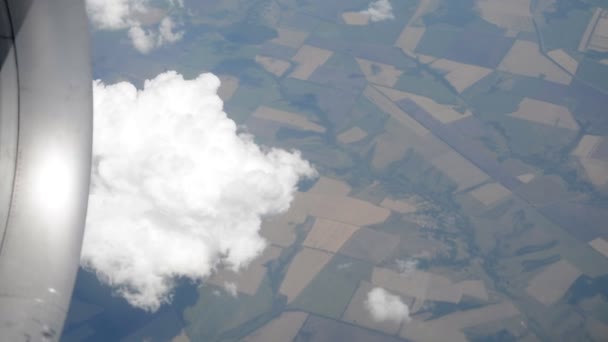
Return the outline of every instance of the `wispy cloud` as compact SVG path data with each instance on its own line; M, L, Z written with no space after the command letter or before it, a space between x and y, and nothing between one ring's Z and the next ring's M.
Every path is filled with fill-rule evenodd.
M361 11L361 13L368 16L372 22L377 22L381 21L394 19L393 10L392 6L389 0L377 0L377 1L370 3L368 9Z
M409 307L401 301L400 297L392 294L380 287L376 287L369 292L365 304L366 308L368 309L371 316L374 320L379 322L384 321L391 321L399 323L405 321L409 321Z
M95 28L103 30L126 30L129 37L134 47L142 53L148 53L154 49L169 43L173 43L180 40L183 36L184 32L179 30L174 20L169 14L172 9L183 7L183 1L166 0L163 8L151 6L147 0L87 0L87 10L89 17Z

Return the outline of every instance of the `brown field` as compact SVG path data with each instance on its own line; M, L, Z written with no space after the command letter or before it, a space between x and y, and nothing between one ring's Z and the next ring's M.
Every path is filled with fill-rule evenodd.
M294 258L289 267L280 288L280 293L286 295L290 304L314 278L317 274L329 261L333 255L329 253L304 247Z
M455 312L430 321L413 320L407 324L403 325L400 334L404 338L416 341L469 341L461 330L485 323L494 321L503 320L518 315L519 311L509 302L489 305L481 308Z
M593 31L602 12L602 8L597 8L594 12L594 13L588 24L586 29L579 44L578 51L581 52L585 52L589 43L589 39L590 40L593 33Z
M287 61L270 57L264 56L256 55L255 59L256 63L260 65L267 71L273 74L278 77L282 76L289 68L291 64Z
M325 128L322 126L313 122L298 114L285 111L279 110L264 106L259 106L253 114L254 117L281 123L296 128L307 131L311 131L321 133L325 132Z
M400 238L394 235L366 228L362 228L353 233L349 240L345 242L338 253L362 260L368 260L375 264L378 264L387 259L397 248L399 244Z
M239 84L239 81L237 77L226 75L220 75L219 77L221 82L220 86L218 90L218 96L225 102L229 100L234 94L238 88Z
M324 194L338 196L347 196L351 191L351 187L344 181L324 176L321 176L314 185L308 192L315 194Z
M581 158L586 158L591 156L595 150L602 140L602 136L584 135L579 142L575 150L571 154Z
M309 247L336 253L342 246L353 234L359 227L325 219L317 218L314 225L302 245Z
M284 28L278 28L278 37L270 41L277 44L294 48L299 48L305 41L309 34L309 32L292 30Z
M229 269L223 269L212 275L207 281L209 283L221 287L228 283L235 283L238 291L250 295L255 295L262 281L266 274L266 268L264 265L271 260L274 260L278 258L282 250L281 248L274 246L267 246L262 254L250 263L247 267L236 272Z
M598 252L603 255L607 257L608 257L608 241L602 238L599 237L589 242L590 246Z
M291 341L295 338L308 316L308 314L303 312L293 312L283 312L279 317L274 319L242 340L244 342L254 342Z
M345 24L349 25L353 25L360 26L368 25L369 21L369 16L364 14L360 12L346 12L342 14L342 18Z
M380 207L381 206L389 209L403 214L408 213L412 213L416 212L417 208L417 202L413 199L401 199L397 200L387 197L380 203Z
M382 331L388 334L393 335L399 331L401 324L400 322L388 321L378 322L374 320L365 304L368 294L374 287L370 282L362 281L352 298L342 318L344 321L376 330ZM406 305L411 302L411 298L403 301Z
M305 213L309 215L333 220L356 226L363 226L381 223L385 221L390 214L389 210L358 199L344 196L336 196L313 193L299 193L292 205L298 207Z
M546 125L564 128L572 130L578 130L579 126L572 115L567 108L550 103L525 97L521 102L517 111L508 115L513 117L530 121Z
M463 294L469 296L477 298L485 301L488 300L488 294L483 281L479 280L467 280L454 284L460 288Z
M569 72L570 74L575 75L578 68L578 62L565 51L562 49L557 49L548 52L548 55L557 63Z
M262 223L260 231L260 235L272 243L282 247L287 247L294 243L296 239L295 227L300 224L304 223L306 219L306 215L301 208L298 207L296 203L293 203L287 212L279 215L265 218Z
M546 80L566 85L570 84L572 77L553 63L553 62L542 55L537 44L533 42L521 40L516 40L508 53L497 68L502 71L510 72L514 74L535 77L544 77Z
M458 191L463 190L479 184L488 180L489 176L455 151L451 151L431 160L431 163L445 174L451 179L458 184Z
M575 267L566 260L561 260L550 265L545 268L531 280L527 289L528 294L537 299L537 300L545 305L551 305L560 299L572 284L582 273Z
M479 13L485 20L509 31L520 31L533 32L534 28L530 11L530 0L511 0L506 2L499 0L481 0L477 2L477 9Z
M333 53L332 51L319 48L307 45L303 45L291 60L299 64L289 76L295 78L302 80L307 80L317 68L325 63L330 58Z
M355 126L341 133L337 136L337 138L341 143L345 144L349 144L360 141L361 140L367 137L367 132L366 132L359 127Z
M363 73L368 81L371 83L389 87L393 87L397 82L402 73L403 72L391 65L379 63L359 58L356 58L358 64Z
M461 63L445 59L440 59L433 62L431 65L434 68L447 72L447 73L444 77L458 92L462 92L477 82L491 73L491 69L486 68L475 65Z
M390 98L390 96L386 93L382 93L377 90L386 91L390 94L397 91L390 88L381 87L377 86L378 87L367 86L364 92L364 96L374 103L383 111L390 115L400 123L408 128L420 136L425 136L429 131L421 125L398 107Z
M475 198L482 203L487 206L497 202L511 195L511 193L508 189L501 185L497 183L490 183L482 186L471 191L471 195Z
M349 342L403 342L395 337L382 334L360 327L350 324L338 321L334 319L327 319L318 316L310 315L294 342L340 342L344 341Z

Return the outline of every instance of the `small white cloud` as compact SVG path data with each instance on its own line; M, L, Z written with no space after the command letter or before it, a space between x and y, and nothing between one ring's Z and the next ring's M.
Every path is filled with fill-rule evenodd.
M223 288L224 286L224 290L231 296L235 298L238 297L238 288L236 283L232 282L225 282Z
M399 296L394 295L379 287L378 287L371 290L368 294L365 304L366 307L369 311L372 318L377 322L388 321L399 323L405 321L409 321L409 309L407 305L402 302Z
M391 3L387 0L377 0L377 1L370 3L368 9L360 12L361 13L368 16L372 22L377 22L386 20L390 20L394 19L393 11Z
M87 0L87 10L89 17L95 28L103 30L122 30L126 29L133 45L138 51L145 54L168 43L173 43L180 40L183 36L184 32L178 30L173 19L169 15L169 9L176 8L183 7L183 2L179 0L166 0L166 5L168 10L152 7L147 0Z
M94 82L94 131L92 183L81 262L84 267L94 271L102 281L112 286L134 306L154 311L163 303L169 302L175 278L184 277L197 280L205 279L220 264L236 269L246 265L263 251L266 241L258 234L262 217L283 212L288 209L300 178L313 176L316 172L298 153L275 149L266 149L255 144L251 136L238 133L236 124L223 112L223 104L216 92L221 82L213 74L203 74L191 81L174 72L166 72L146 82L142 91L127 82L106 86L99 81Z

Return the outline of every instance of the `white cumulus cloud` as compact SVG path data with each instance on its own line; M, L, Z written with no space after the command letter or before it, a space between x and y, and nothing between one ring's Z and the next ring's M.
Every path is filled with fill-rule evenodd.
M159 8L151 6L148 0L87 0L87 11L90 19L96 29L109 30L127 30L130 39L134 47L142 53L148 53L154 49L169 43L173 43L180 40L183 36L184 32L179 30L173 19L168 14L172 8L184 7L182 0L166 0L165 8Z
M380 287L376 287L368 293L365 305L373 319L378 322L385 321L391 321L399 323L405 321L409 321L409 307L401 301L400 297L392 294Z
M245 265L258 255L266 245L258 233L262 217L279 213L288 209L299 179L316 175L314 169L295 152L263 148L255 144L251 136L239 132L236 125L223 111L223 104L217 93L220 82L216 76L206 73L190 81L175 72L167 72L145 82L143 91L126 82L110 85L94 81L94 136L92 181L81 263L86 268L95 272L102 281L110 285L132 305L152 311L170 300L175 278L184 277L197 280L204 279L220 265L236 269Z
M361 13L368 16L372 22L376 22L394 19L393 11L392 6L389 0L377 0L377 1L370 3L368 9L364 10L359 13Z

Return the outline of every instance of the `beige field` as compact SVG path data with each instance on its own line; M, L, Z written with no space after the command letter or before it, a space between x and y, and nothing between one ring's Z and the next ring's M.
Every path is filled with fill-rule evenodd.
M289 76L301 80L307 80L319 66L323 65L331 56L334 53L331 51L307 45L303 45L291 60L299 64Z
M595 50L601 52L608 52L608 10L604 9L601 13L596 23L592 34L587 44L587 49Z
M393 101L388 94L392 94L396 91L390 88L380 87L374 87L368 86L364 91L364 96L374 103L382 110L390 115L400 123L410 129L419 136L425 136L429 131L421 125L398 107ZM382 89L383 93L377 90Z
M378 322L374 320L365 304L368 294L374 287L370 282L362 281L352 298L342 318L345 321L357 325L363 326L372 329L382 331L388 334L393 335L399 331L401 324L400 322L388 321ZM401 299L407 305L412 299Z
M286 295L290 304L314 278L317 274L327 263L331 258L333 254L313 249L307 248L303 248L294 258L289 267L280 288L280 293Z
M410 340L423 342L446 341L454 342L465 341L469 341L461 330L485 323L506 319L514 316L519 315L519 311L509 302L502 303L489 305L480 308L457 312L429 321L413 320L403 326L400 332L400 336Z
M406 26L406 28L402 31L395 44L398 47L402 49L405 53L409 55L413 55L416 48L418 44L422 38L426 30L424 27L416 27Z
M479 280L466 280L455 284L455 286L458 286L461 290L463 294L468 296L477 298L486 301L488 300L488 294L483 281Z
M270 342L274 341L278 342L283 341L292 341L296 336L309 314L302 312L294 312L288 311L282 313L279 317L274 319L242 340L244 342Z
M255 59L256 63L260 65L267 71L279 77L283 75L289 68L291 64L287 61L270 57L264 56L256 55Z
M490 183L482 186L471 191L471 195L486 206L493 204L511 195L510 191L499 183Z
M171 342L190 342L190 340L188 336L186 335L185 331L182 330L180 334L172 339Z
M575 75L578 68L578 62L571 56L567 52L562 49L557 49L548 52L547 54L557 63L569 72L570 74Z
M600 8L596 8L592 17L589 22L580 42L579 43L578 51L581 52L586 52L589 42L592 36L593 32L602 13L602 9Z
M466 189L486 181L490 178L486 174L476 166L456 152L455 151L451 151L431 160L431 163L445 174L458 185L458 191Z
M591 158L581 158L580 161L589 179L593 185L598 186L605 186L608 182L608 163L602 160L595 159Z
M461 63L445 59L438 59L431 64L431 67L441 70L448 73L444 77L457 91L461 93L468 88L491 73L492 69L482 67L475 65Z
M520 181L524 183L528 183L534 179L535 177L536 176L532 173L527 173L517 176L517 177Z
M360 12L346 12L342 14L342 18L344 22L348 25L362 26L370 24L369 23L369 16Z
M564 128L572 130L578 130L579 127L573 116L567 108L550 103L525 97L520 104L517 111L508 115L513 117L551 126Z
M371 163L374 169L384 169L392 163L403 158L408 149L410 144L407 144L406 137L388 133L384 133L376 137L374 145L374 152Z
M337 136L338 141L339 141L344 144L349 144L357 142L366 138L368 134L364 130L357 126L355 126L341 133Z
M389 87L393 87L397 82L402 73L402 71L398 69L391 65L379 63L364 59L356 58L357 63L368 81L371 83Z
M272 243L282 247L286 247L292 245L296 239L296 235L295 228L296 226L305 222L306 218L305 208L299 208L296 203L293 203L287 212L276 216L268 217L263 220L260 231L260 235Z
M321 133L325 132L325 128L322 126L313 122L298 114L285 111L279 110L264 106L259 106L253 114L254 117L261 119L269 120L290 126L296 128L307 131L311 131Z
M226 75L220 75L219 77L221 82L220 86L218 90L218 96L225 102L229 100L234 94L238 88L239 84L239 81L237 77Z
M347 196L351 191L351 187L344 181L324 176L320 176L314 186L307 192L315 194L323 194L337 196Z
M396 102L405 99L409 99L411 100L424 109L436 119L445 124L450 123L473 115L469 110L464 113L459 113L451 106L440 104L429 98L385 87L376 86L376 88L392 100Z
M238 292L244 293L250 295L255 295L262 281L266 274L266 269L264 265L270 260L274 260L278 258L282 250L281 248L271 245L266 248L261 255L250 263L247 267L236 272L228 269L221 270L211 276L207 281L208 283L222 287L227 283L232 283L236 284Z
M317 218L311 230L302 245L313 248L320 249L334 253L338 251L347 240L351 237L353 233L359 229L359 227L343 223L321 218Z
M544 79L557 83L568 85L572 81L572 77L553 63L553 62L541 54L538 45L533 42L520 40L516 40L508 53L497 68L502 71L510 72L514 74L535 77L544 77Z
M573 150L572 155L576 156L580 158L586 158L591 156L599 144L602 140L601 136L588 135L584 135L579 142L576 148Z
M300 31L283 28L278 28L278 37L274 38L271 42L277 44L294 48L300 48L307 38L309 33L304 31Z
M332 220L356 226L363 226L381 223L385 221L391 213L388 209L379 207L371 203L350 197L311 193L299 193L296 197L292 205L298 207L304 213L313 216Z
M598 252L607 257L608 257L608 241L600 237L597 238L589 242L590 246L596 250Z
M485 20L505 29L505 30L517 32L518 31L533 32L534 28L532 18L530 11L530 0L512 0L508 1L494 0L478 0L476 7L479 13Z
M432 300L443 301L453 303L459 303L462 297L462 289L455 285L447 278L443 276L422 271L415 270L406 275L403 275L391 270L377 267L373 269L372 282L374 285L382 287L392 292L398 293L406 296L416 298L416 301Z
M566 260L561 260L550 265L545 268L531 280L527 289L528 294L529 294L545 305L551 305L560 299L572 284L582 273L575 267Z
M398 199L398 200L387 197L379 205L386 208L403 214L416 212L417 208L417 202L413 199Z

